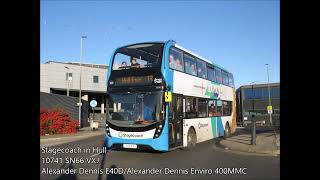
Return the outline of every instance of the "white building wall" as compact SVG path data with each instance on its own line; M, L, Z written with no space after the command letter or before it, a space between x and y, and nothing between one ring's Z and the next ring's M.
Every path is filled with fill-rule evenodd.
M80 66L78 65L67 64L51 62L48 64L40 64L40 92L46 92L50 93L50 88L67 89L68 85L68 81L66 79L66 72L72 73L72 80L69 85L69 90L79 90L80 70ZM106 83L107 69L98 68L94 67L90 67L82 66L82 76L81 89L84 91L95 91L106 92ZM100 78L98 83L93 83L93 76L96 75ZM64 68L68 67L69 69Z

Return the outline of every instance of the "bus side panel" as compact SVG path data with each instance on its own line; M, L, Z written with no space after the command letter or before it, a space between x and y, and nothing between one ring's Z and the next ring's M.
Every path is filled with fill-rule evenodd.
M182 94L186 96L202 97L204 98L219 99L223 100L232 101L234 100L234 95L233 88L220 84L215 83L210 81L181 72L177 71L170 70L167 70L171 72L173 71L173 83L174 85L172 89L173 93Z
M227 122L230 124L231 122L231 116L227 116L223 117L211 117L212 131L214 138L224 136L225 127Z
M187 146L187 137L189 128L193 127L195 130L197 137L197 143L209 140L214 138L214 133L213 129L216 129L212 123L212 119L210 118L195 118L193 119L184 119L183 122L183 146Z
M184 119L183 122L184 122L183 127L183 146L187 146L187 136L189 128L193 127L195 129L197 137L197 143L198 143L219 137L224 136L225 126L228 121L229 125L231 122L231 116L227 116L225 117L216 117L204 118Z

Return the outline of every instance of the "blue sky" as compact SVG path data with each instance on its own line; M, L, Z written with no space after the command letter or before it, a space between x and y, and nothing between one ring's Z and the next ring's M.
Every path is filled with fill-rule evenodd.
M184 47L204 57L225 68L234 74L236 88L254 81L267 82L267 76L265 63L269 63L270 82L280 82L280 14L279 1L272 0L262 1L238 1L41 1L40 37L41 49L41 62L43 63L49 60L68 61L79 61L80 53L80 38L82 34L88 37L84 40L83 61L87 63L108 64L112 51L119 46L137 42L174 40Z

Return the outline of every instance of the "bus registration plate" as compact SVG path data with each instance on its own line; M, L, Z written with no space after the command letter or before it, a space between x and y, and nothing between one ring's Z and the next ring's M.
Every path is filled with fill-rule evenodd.
M137 147L137 145L135 144L123 144L123 148L129 148L136 149Z

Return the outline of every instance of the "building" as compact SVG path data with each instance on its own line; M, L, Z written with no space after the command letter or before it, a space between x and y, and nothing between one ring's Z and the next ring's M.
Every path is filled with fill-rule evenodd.
M80 64L76 62L67 62L49 61L43 64L40 64L40 92L43 92L56 94L67 95L75 97L79 97L80 81ZM106 100L106 89L107 67L106 65L92 64L88 64L82 63L81 86L81 94L83 99L89 102L94 99L97 101L97 107L94 109L95 113L105 114L106 110L105 106ZM93 111L91 107L88 108L91 113Z
M257 84L253 85L245 85L238 88L236 92L237 110L237 124L241 126L246 126L251 125L252 119L252 114L255 119L257 124L257 125L270 126L270 116L268 113L267 107L269 104L269 97L268 84ZM272 114L272 122L274 126L280 127L280 83L270 83L271 104L273 109Z

